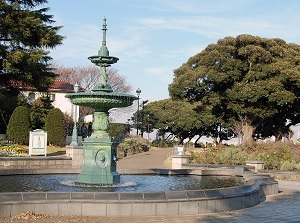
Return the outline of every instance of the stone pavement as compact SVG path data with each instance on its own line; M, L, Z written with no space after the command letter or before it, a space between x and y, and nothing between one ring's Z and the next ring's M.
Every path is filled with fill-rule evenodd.
M279 188L281 192L277 195L272 195L267 197L266 200L255 206L250 208L228 212L208 214L187 216L172 216L162 217L158 216L140 217L87 217L71 216L59 217L57 216L40 219L5 219L7 220L0 219L0 222L16 222L21 223L25 222L46 223L69 223L74 222L83 223L143 223L147 222L156 223L218 223L254 223L258 222L267 223L292 223L300 222L300 182L288 181L283 181L279 180ZM157 168L167 168L164 166L165 160L172 154L172 149L161 149L147 152L147 153L130 156L118 161L118 169L136 168L140 169Z

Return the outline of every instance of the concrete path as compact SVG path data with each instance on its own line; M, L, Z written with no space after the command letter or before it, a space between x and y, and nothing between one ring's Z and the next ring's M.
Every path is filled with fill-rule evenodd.
M69 216L63 217L53 217L42 219L12 219L1 221L0 222L25 222L54 223L58 222L63 223L79 222L92 223L144 223L148 222L155 223L218 223L255 223L259 222L264 223L300 223L300 182L286 181L279 181L280 194L269 196L262 202L256 206L250 208L234 211L212 214L185 216L177 216L159 217L155 216L143 217L76 217ZM164 149L152 150L146 153L129 156L117 162L118 169L124 169L137 168L141 169L156 168L166 168L165 161L172 153L173 149Z
M126 157L117 161L117 169L141 169L162 168L171 168L167 166L166 165L166 161L173 153L174 149L173 147L171 148L158 148L152 149L146 152L132 155Z

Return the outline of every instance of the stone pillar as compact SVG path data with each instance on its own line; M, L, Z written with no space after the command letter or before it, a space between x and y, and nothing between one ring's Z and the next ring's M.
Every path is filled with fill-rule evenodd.
M250 161L246 161L246 165L252 166L255 167L255 172L258 172L260 170L264 170L264 164L265 162L261 160L248 160Z
M182 163L183 164L189 163L189 155L172 155L172 169L183 169L182 167Z
M72 168L82 168L83 162L83 147L81 146L67 146L66 149L66 154L67 156L72 158Z

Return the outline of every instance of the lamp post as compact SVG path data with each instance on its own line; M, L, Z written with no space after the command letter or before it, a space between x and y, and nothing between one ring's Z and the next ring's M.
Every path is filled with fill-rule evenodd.
M141 132L140 130L141 133L140 134L143 139L144 127L144 114L142 111L141 124ZM144 100L146 101L142 101L142 105L141 106L144 111L144 106L147 102L148 104L148 100Z
M72 104L73 108L73 121L74 123L72 135L72 141L70 145L71 146L78 146L78 140L77 123L77 106L74 104ZM76 82L74 86L74 91L76 94L79 90L79 84Z
M136 134L138 138L138 122L139 108L139 101L140 97L139 97L141 93L141 89L139 87L136 91L136 93L138 97L138 107L137 111L136 124L136 129L137 131Z

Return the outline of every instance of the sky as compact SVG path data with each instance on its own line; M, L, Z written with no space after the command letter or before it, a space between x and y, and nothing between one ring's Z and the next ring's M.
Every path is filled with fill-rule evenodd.
M55 26L63 26L59 33L67 38L50 53L56 63L65 67L88 66L94 65L86 58L97 55L102 43L102 31L103 17L107 18L107 46L111 56L119 57L119 62L111 66L118 70L119 74L125 77L127 81L133 88L131 94L135 94L136 89L141 88L141 100L155 101L169 98L168 86L173 80L173 70L178 68L190 58L203 50L210 44L215 43L220 39L229 36L235 37L241 34L248 34L268 38L280 38L289 43L300 44L300 1L296 0L217 0L211 1L201 0L81 0L48 0L48 4L43 6L50 8L48 14L54 15Z

